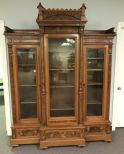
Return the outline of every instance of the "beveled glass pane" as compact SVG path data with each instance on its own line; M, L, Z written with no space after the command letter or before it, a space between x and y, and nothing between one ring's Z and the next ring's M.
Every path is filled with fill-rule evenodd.
M102 115L103 91L103 79L104 63L104 49L100 48L88 48L87 51L87 115L90 116L100 116Z
M103 71L88 71L88 77L87 81L88 79L88 84L91 83L101 83L102 85L103 81Z
M70 68L68 69L74 69L75 65L74 67L75 63L75 59L74 61L75 56L73 50L69 49L69 51L64 52L63 50L61 53L61 50L57 52L58 51L54 52L50 52L49 55L49 63L50 69L56 69L54 68L58 69L56 68L60 69L59 68L63 69L62 68L66 69Z
M75 115L74 104L74 92L75 72L75 39L69 38L56 38L58 39L53 38L49 38L48 41L48 46L49 62L49 66L50 86L50 116L55 117L69 116L73 116Z
M102 115L102 99L103 87L98 85L94 86L88 86L88 90L87 103L87 115L89 116L93 116Z
M25 48L21 49L17 49L17 53L18 57L17 56L18 60L18 64L26 65L27 64L35 64L35 49L33 48Z
M18 68L18 74L20 98L20 114L21 118L36 118L37 116L37 105L36 82L36 49L34 48L17 48L17 52Z
M51 116L70 116L74 115L74 103L72 103L74 100L74 87L51 87L50 92L51 92L50 95L51 95L50 99L51 97L50 101L52 102L51 105L51 111L50 109Z
M24 66L18 65L19 77L19 84L22 85L35 85L36 83L36 70L35 66Z
M36 118L37 112L37 104L35 103L22 103L21 106L21 118Z
M73 83L74 79L74 70L66 70L62 69L64 70L57 70L59 71L54 70L50 70L51 77L50 78L50 83L51 87L53 85L59 86L60 85L74 85L74 81Z
M20 86L20 101L23 102L36 102L37 101L36 94L36 86Z
M88 60L88 69L93 69L91 68L98 69L103 69L103 59L92 59Z
M87 55L88 53L88 58L104 58L104 49L102 48L89 48L88 51Z

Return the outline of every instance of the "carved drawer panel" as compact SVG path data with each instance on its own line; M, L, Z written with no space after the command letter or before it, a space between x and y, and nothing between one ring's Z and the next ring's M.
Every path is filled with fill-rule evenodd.
M90 126L87 126L86 129L85 134L87 135L90 134L88 135L93 134L110 134L111 132L111 126L109 125L94 125Z
M102 126L92 126L87 128L88 133L102 133L104 131L104 127Z
M41 140L54 139L67 139L71 138L69 139L74 138L83 138L84 136L84 129L54 129L50 130L46 129L48 130L42 129L41 130Z
M20 138L33 137L39 137L39 128L20 128L18 129L13 129L13 138L16 137L14 138L19 138L22 137Z

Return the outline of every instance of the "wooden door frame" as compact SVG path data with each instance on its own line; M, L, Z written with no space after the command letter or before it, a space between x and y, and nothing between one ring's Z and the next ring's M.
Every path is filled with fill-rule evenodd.
M41 120L41 109L40 105L41 101L40 94L40 88L39 90L40 86L39 87L40 83L39 70L39 53L38 55L39 51L39 46L37 45L14 45L12 46L13 56L12 54L13 58L13 67L14 65L13 69L14 87L15 103L15 107L16 121L17 124L22 124L35 123L39 123ZM36 50L36 60L37 58L36 65L36 79L37 95L37 118L33 118L21 119L20 114L20 95L19 84L18 69L18 62L17 58L16 49L20 49L18 48L22 49L25 48L29 49L30 48L35 48Z
M44 54L45 70L45 80L46 86L45 84L46 88L46 107L47 125L51 126L62 125L77 125L78 119L78 92L79 76L79 59L78 61L79 57L79 35L77 34L45 34L44 37ZM49 73L48 69L49 71L48 56L48 38L68 38L66 37L71 38L75 38L76 40L76 44L75 48L76 52L76 64L75 73L76 71L75 76L75 86L76 84L75 89L75 116L69 117L70 116L66 117L50 117L50 106L49 104L50 100L49 83Z
M83 107L85 108L85 112L84 117L85 121L89 121L88 122L92 121L92 122L94 121L95 122L109 120L107 119L106 118L107 113L107 109L109 102L108 104L107 92L111 89L108 89L108 79L109 71L108 73L109 69L108 71L109 67L109 46L107 45L84 45L83 48L83 52L84 50L83 55L84 59L83 63L84 77L85 90ZM89 116L85 115L87 114L87 49L90 48L95 48L93 49L102 48L104 49L104 63L103 78L103 94L102 103L103 101L102 110L102 116Z

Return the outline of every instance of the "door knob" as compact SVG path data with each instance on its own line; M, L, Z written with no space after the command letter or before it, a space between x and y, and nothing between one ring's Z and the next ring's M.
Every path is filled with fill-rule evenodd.
M120 87L118 87L117 90L122 90L122 88Z

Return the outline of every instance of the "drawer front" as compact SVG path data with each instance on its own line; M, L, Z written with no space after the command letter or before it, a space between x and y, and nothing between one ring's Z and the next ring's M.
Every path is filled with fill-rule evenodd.
M110 134L111 132L111 126L109 125L93 125L89 126L86 126L86 128L85 135L89 135L100 134Z
M21 138L34 137L39 137L40 136L39 133L39 128L13 128L12 130L12 134L13 138Z
M84 136L84 129L51 129L53 130L49 129L41 129L40 133L41 135L41 140L54 139L52 140L57 139L70 139L68 138L72 139L70 138L76 138L74 139L79 138L83 138Z

